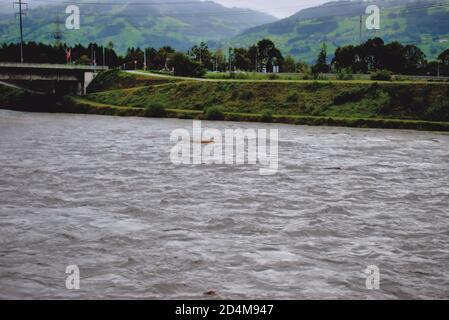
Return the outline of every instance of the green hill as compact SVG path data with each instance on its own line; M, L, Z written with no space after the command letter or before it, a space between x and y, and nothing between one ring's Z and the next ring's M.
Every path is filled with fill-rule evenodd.
M441 52L449 47L449 0L377 0L366 2L358 0L354 1L333 1L320 6L303 10L290 17L268 24L249 29L238 36L229 41L229 45L248 45L254 43L262 38L270 38L280 47L284 55L290 55L310 63L315 60L323 42L327 43L329 53L333 53L337 47L352 44L358 44L360 40L360 15L363 15L362 41L375 37L382 37L385 42L398 41L405 44L415 44L425 52L428 58L434 58ZM368 16L365 12L366 7L371 4L377 4L381 10L381 23L380 30L366 30L365 21Z
M83 0L75 2L79 7L81 15L81 25L80 30L68 30L64 27L67 16L65 9L70 3L62 0L55 0L52 5L45 5L29 10L24 21L24 29L25 41L31 41L49 43L55 43L54 34L58 29L62 32L62 41L70 44L95 42L105 44L112 40L116 49L122 53L129 47L145 46L160 47L169 45L181 50L186 50L194 44L204 41L210 40L214 41L235 36L246 29L263 24L272 22L277 19L267 14L247 9L227 8L211 1L187 0L151 0L138 2L130 0L105 0L95 1ZM0 20L0 43L18 42L19 37L18 22L12 13L3 16Z

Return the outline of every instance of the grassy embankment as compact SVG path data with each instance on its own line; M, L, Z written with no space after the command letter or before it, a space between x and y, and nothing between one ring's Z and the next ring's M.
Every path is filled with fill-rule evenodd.
M268 112L274 116L268 121L296 124L383 128L414 129L449 131L449 105L446 101L449 96L449 84L445 83L403 81L399 82L345 81L296 81L276 80L256 81L236 80L198 81L190 79L166 78L133 75L111 70L97 77L89 89L90 93L85 98L73 97L66 97L62 105L54 111L81 113L88 113L127 116L146 116L146 108L156 105L165 107L167 117L206 119L205 110L211 107L221 109L225 120L236 121L267 121L262 115Z
M205 110L211 107L217 107L223 112L226 120L237 121L263 121L262 114L268 110L273 114L273 122L316 125L330 125L360 127L397 128L435 130L449 130L449 106L443 102L449 97L449 84L443 83L402 81L398 82L346 81L287 81L283 80L259 81L230 80L226 81L197 81L193 80L179 81L179 78L159 78L170 82L154 85L133 87L133 85L126 89L112 90L91 93L84 99L75 98L77 103L106 108L123 107L117 110L117 114L129 113L133 114L138 113L137 108L143 114L143 109L155 104L163 105L167 111L167 116L172 117L206 119ZM103 80L99 76L98 81Z
M36 106L45 106L48 108L50 108L56 104L57 100L55 97L31 93L23 90L7 86L1 85L0 83L0 109L5 108L13 110L24 111L35 111ZM48 111L46 110L36 110L39 111Z

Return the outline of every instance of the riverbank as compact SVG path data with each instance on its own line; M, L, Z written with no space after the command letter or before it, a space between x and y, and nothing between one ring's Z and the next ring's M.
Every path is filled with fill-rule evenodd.
M449 131L449 122L437 122L413 120L383 119L357 118L328 117L290 115L274 115L270 122L299 125L352 127L365 128L407 129L417 130L440 131ZM94 102L78 97L66 97L64 105L61 109L54 109L53 112L107 115L114 116L119 116L146 117L146 109L126 106L119 106ZM170 118L206 120L206 116L204 112L196 110L176 109L166 109L166 113L165 117ZM233 112L224 112L224 121L251 122L265 122L262 114L239 113Z
M449 94L449 83L421 82L324 81L212 81L199 81L168 76L160 77L145 73L133 74L113 70L99 75L89 88L89 94L84 98L69 96L57 101L44 102L37 104L31 94L20 92L16 89L1 87L0 92L0 104L9 106L15 110L29 111L62 112L123 116L147 116L146 109L156 104L165 108L165 117L189 119L206 119L206 110L212 107L222 111L224 121L229 121L285 123L303 125L318 125L377 128L427 130L436 131L449 131L449 105L446 101ZM272 115L267 120L266 113Z

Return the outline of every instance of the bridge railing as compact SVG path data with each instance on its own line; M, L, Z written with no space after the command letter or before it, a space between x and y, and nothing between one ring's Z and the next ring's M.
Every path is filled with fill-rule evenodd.
M110 69L106 66L91 66L81 65L59 64L52 64L30 63L18 63L4 62L0 62L0 68L8 68L41 69L57 69L72 70L95 71L102 71Z

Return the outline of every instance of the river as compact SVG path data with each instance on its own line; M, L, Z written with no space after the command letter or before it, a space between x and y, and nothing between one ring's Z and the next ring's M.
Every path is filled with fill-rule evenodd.
M201 299L217 298L256 299L273 298L284 299L392 299L449 298L449 138L448 134L427 132L218 122L203 122L203 126L218 128L275 128L279 130L279 172L274 176L260 176L253 165L173 165L170 160L170 133L177 128L191 129L192 122L187 120L109 117L105 116L29 113L0 110L0 298L68 299L72 298ZM380 270L380 290L367 290L365 269L373 264ZM66 268L74 264L80 269L80 290L66 289Z

